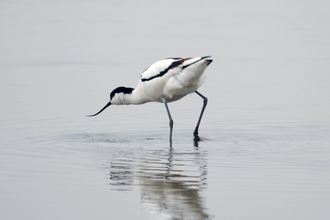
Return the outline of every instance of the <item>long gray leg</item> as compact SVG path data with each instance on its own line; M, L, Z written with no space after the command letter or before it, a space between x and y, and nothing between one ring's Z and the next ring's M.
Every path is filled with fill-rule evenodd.
M168 107L167 102L166 100L163 100L168 114L169 120L170 131L170 135L169 140L171 144L172 142L172 135L173 125L173 121Z
M194 131L194 136L196 141L200 141L201 140L199 136L198 135L198 131L201 120L205 109L207 104L208 100L207 98L197 91L194 92L199 95L202 99L203 97L203 106L199 117L198 122Z

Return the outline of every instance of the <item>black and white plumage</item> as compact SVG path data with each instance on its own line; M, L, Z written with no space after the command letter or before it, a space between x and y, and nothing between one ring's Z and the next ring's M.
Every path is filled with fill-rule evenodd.
M177 101L188 94L194 92L203 98L204 102L202 110L196 127L194 131L195 140L199 141L198 131L199 125L207 103L207 98L201 94L196 90L203 84L203 80L202 76L206 68L212 61L211 56L206 56L202 57L182 58L169 58L162 60L156 62L146 69L142 74L138 84L135 89L127 87L119 87L112 91L110 95L110 100L100 111L93 115L88 116L96 116L109 106L116 105L143 104L149 102L160 102L164 103L167 111L170 123L170 142L172 142L173 121L167 104L169 102Z

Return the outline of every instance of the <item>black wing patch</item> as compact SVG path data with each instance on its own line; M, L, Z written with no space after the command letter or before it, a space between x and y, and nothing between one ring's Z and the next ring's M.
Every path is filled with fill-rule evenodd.
M203 57L202 57L198 60L189 64L182 67L182 69L184 69L190 66L191 65L192 65L202 60L211 57L209 56L205 56ZM187 58L190 59L192 58Z
M160 73L149 78L142 78L141 80L142 82L147 81L149 81L155 78L160 77L164 75L171 69L176 67L180 65L184 62L184 60L180 58L180 59L180 60L175 61L168 67L164 70L160 72ZM173 58L175 59L179 59L179 58Z

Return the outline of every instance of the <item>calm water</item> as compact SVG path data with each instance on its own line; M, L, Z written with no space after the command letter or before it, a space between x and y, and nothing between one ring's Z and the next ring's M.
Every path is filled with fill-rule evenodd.
M275 1L257 1L215 2L168 1L164 3L143 1L127 3L116 1L36 1L29 3L21 1L0 3L0 106L0 139L0 219L300 219L330 219L330 193L330 53L329 2ZM162 104L150 103L139 106L112 106L94 119L84 115L95 113L109 101L109 94L115 87L123 85L135 87L143 70L156 60L172 56L199 56L212 55L214 62L206 69L207 79L199 91L210 99L200 129L201 142L194 144L192 133L202 106L202 99L194 94L169 105L174 120L173 149L168 144L169 127L165 108Z

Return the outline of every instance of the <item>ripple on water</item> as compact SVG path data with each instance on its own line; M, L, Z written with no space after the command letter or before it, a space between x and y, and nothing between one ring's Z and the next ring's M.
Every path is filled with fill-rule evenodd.
M102 152L104 160L98 165L108 174L110 190L119 191L131 191L138 190L141 195L141 202L143 209L158 216L162 215L174 218L185 216L189 216L190 219L211 219L204 202L203 192L207 186L207 151L192 146L189 148L179 145L174 148L170 148L167 142L164 147L164 140L154 139L142 139L134 144L131 142L123 141L107 142L108 136L99 134L95 136L97 140L95 143ZM144 141L148 141L147 145Z

